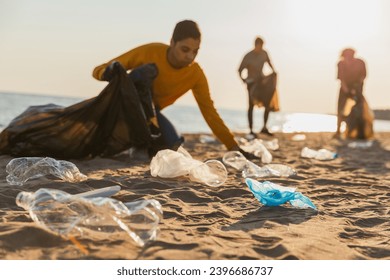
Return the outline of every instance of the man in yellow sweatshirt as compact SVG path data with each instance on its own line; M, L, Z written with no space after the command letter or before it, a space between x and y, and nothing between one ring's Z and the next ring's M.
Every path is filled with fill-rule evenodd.
M156 109L156 115L163 139L168 147L176 148L181 144L182 140L170 122L160 111L172 104L180 97L190 90L192 91L201 112L205 120L217 138L225 145L228 150L239 150L238 145L233 136L219 115L215 107L211 98L208 83L204 73L200 66L194 60L199 50L201 39L201 34L198 25L194 22L190 20L185 20L180 22L176 25L169 45L161 43L151 43L137 47L95 68L93 72L93 77L99 80L110 80L110 68L114 63L119 62L124 69L131 70L146 64L154 64L157 68L158 73L152 84L153 102Z

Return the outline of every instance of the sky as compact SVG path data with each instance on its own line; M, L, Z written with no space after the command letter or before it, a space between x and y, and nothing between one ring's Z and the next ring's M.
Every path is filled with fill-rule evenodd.
M66 0L0 0L0 92L26 93L87 98L97 96L107 83L95 80L92 76L92 70L97 66L137 46L152 42L169 43L175 23L184 19L192 19L198 23L202 32L202 44L196 60L204 70L209 82L211 94L217 108L247 109L247 89L239 78L237 70L243 56L253 48L256 35L262 37L265 42L264 46L278 74L278 88L281 111L288 112L335 113L339 84L336 78L337 64L341 50L349 46L356 50L356 56L362 58L366 63L368 74L365 84L364 93L372 109L390 109L390 78L387 74L390 61L390 1L384 0L190 0L141 0ZM175 103L182 105L194 105L195 101L190 92Z

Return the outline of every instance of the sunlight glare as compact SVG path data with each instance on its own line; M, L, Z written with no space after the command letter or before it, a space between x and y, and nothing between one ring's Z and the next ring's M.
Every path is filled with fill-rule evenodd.
M280 131L285 133L298 132L336 132L336 117L332 115L313 114L307 113L291 113L286 116L286 119L281 128L277 129L273 127L272 131Z
M289 16L291 20L291 32L301 40L310 43L317 44L321 42L334 45L341 45L368 39L379 34L380 30L379 25L381 17L380 1L376 0L329 0L323 1L301 0L295 1L288 1L289 9Z

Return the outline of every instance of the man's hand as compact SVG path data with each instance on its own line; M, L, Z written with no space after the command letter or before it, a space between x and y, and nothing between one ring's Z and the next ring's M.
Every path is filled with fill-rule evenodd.
M107 66L102 76L102 80L107 81L111 81L112 78L118 73L120 68L123 68L121 64L119 62L115 61L114 61L108 66Z
M242 154L243 154L246 159L249 160L258 159L260 158L251 153L247 152L240 148L239 149L238 151Z

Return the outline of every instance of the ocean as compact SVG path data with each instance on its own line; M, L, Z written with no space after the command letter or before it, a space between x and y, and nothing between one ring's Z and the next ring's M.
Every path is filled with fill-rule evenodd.
M271 112L268 125L270 132L287 132L291 133L308 132L334 132L336 129L336 115L324 114L285 112ZM69 97L48 96L42 95L0 92L0 131L6 127L12 119L19 115L28 107L34 105L41 105L51 103L64 106L68 106L84 100L79 98ZM185 106L175 104L161 111L174 125L179 133L211 133L197 106ZM217 108L221 117L229 128L234 132L247 133L248 129L247 114L246 110L238 110ZM255 132L260 130L263 123L263 109L254 109L254 128ZM374 131L379 132L383 132L390 131L390 121L378 120L374 120Z

